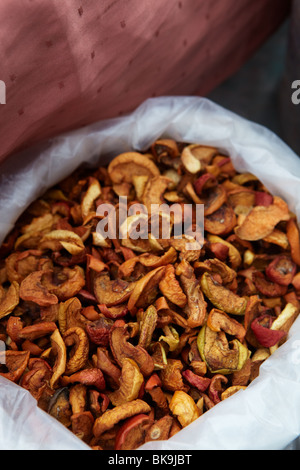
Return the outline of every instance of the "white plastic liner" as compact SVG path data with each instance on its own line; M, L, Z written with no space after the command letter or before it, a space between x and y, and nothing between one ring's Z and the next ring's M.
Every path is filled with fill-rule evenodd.
M26 151L12 157L1 167L0 184L0 244L12 228L16 220L26 207L46 190L68 175L82 163L93 165L104 164L119 153L128 150L145 150L156 139L163 136L186 142L195 142L216 146L230 155L237 170L253 172L273 194L284 198L300 221L300 158L274 134L264 127L248 121L204 98L190 97L161 97L147 100L129 116L103 121L70 133L59 136L41 146ZM167 441L147 443L139 449L165 450L222 449L231 450L282 449L293 445L300 432L300 317L291 328L287 341L262 365L259 376L245 391L241 391L208 411L197 420ZM0 449L67 450L90 449L59 423L38 408L34 399L23 389L0 376Z

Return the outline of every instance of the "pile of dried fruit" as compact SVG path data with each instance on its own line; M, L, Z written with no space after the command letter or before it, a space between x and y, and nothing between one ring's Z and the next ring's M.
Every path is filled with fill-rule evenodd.
M38 406L54 417L94 449L133 449L150 440L167 439L224 399L243 389L258 376L260 366L286 339L287 333L299 312L300 278L300 239L295 217L281 198L271 195L253 174L236 172L229 157L219 153L218 149L194 144L185 144L166 139L156 141L146 153L130 152L119 155L108 166L93 170L81 168L31 205L20 218L0 249L0 339L7 345L0 362L0 374L28 390L36 398ZM127 196L130 205L139 203L151 210L151 204L192 205L192 217L197 204L204 204L204 241L192 250L186 248L190 237L162 239L149 236L142 238L104 238L95 230L102 217L97 210L104 204L112 204L118 213L119 196ZM127 233L140 216L131 215L126 221ZM171 224L182 223L177 212L170 219Z

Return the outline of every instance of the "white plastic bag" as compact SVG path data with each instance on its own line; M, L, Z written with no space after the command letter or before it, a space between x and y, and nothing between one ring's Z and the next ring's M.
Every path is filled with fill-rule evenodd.
M201 143L216 146L230 155L237 170L253 172L273 194L284 198L300 221L300 159L273 133L228 111L206 99L191 97L162 97L147 100L131 115L95 124L66 135L59 136L46 144L44 149L32 149L9 159L2 168L0 183L0 244L26 207L47 189L68 175L82 162L92 165L103 164L119 153L131 149L144 150L157 138L164 136L180 141ZM253 381L245 391L241 391L208 411L197 420L167 441L146 443L141 449L283 449L300 435L300 406L299 402L300 386L300 317L292 327L287 341L262 365L259 377ZM37 408L34 401L26 391L0 377L0 449L89 449L59 423Z

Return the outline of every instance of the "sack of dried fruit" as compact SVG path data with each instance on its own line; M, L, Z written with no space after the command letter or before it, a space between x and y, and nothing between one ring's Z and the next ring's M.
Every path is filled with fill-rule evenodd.
M2 449L93 449L97 450L158 449L282 449L299 436L298 397L300 385L299 358L300 335L299 312L300 241L297 220L300 216L300 160L288 147L267 129L245 120L205 99L188 97L163 97L148 100L129 116L98 123L67 135L63 135L6 163L1 178L0 213L1 262L0 317L0 443ZM166 219L173 230L184 221L180 208L188 206L191 216L189 230L180 237L155 235L149 229L149 216L160 203L177 208L172 212L159 212L161 227ZM131 209L115 234L105 237L97 228L112 207L120 220L124 197ZM196 209L203 207L204 230L198 238ZM144 228L143 237L135 237L137 226Z

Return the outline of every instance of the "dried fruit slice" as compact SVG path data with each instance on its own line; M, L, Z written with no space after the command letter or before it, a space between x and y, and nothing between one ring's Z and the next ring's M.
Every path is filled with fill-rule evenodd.
M246 346L236 339L228 342L226 335L223 331L220 332L214 331L205 324L200 331L197 338L197 343L200 354L204 362L206 362L207 366L212 373L223 374L225 375L230 374L235 371L241 370L246 361L249 357L250 353Z
M123 404L115 407L115 408L107 410L103 415L96 419L94 425L93 429L93 433L96 438L100 437L103 433L114 427L115 424L128 418L137 415L142 414L149 413L151 410L150 406L144 401L140 399L136 399L128 403Z
M277 224L281 221L288 221L290 218L288 206L281 198L275 196L272 204L268 206L257 206L252 209L241 224L234 229L237 236L243 240L255 241L260 240L271 234Z
M142 154L137 152L127 152L119 155L112 160L108 167L108 173L113 183L118 184L124 182L128 183L132 183L133 176L145 176L152 177L159 176L160 172L155 163L148 158Z
M225 287L223 286L214 279L213 276L208 273L204 273L202 276L200 281L202 290L207 297L215 307L229 314L240 315L244 315L247 303L247 299L239 296Z
M117 305L122 304L130 297L131 293L134 289L135 283L130 283L121 279L111 280L109 273L104 272L94 277L94 294L99 304L104 304L108 307L116 306Z

